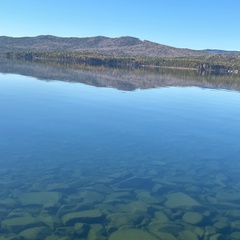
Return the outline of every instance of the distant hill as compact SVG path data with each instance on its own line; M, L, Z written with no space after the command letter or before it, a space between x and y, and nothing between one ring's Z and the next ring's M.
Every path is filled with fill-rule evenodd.
M70 38L59 37L48 35L41 35L43 36L31 37L25 37L17 38L2 36L0 36L0 52L4 52L11 51L11 52L28 51L40 52L45 51L58 51L79 52L95 54L101 54L109 56L115 56L134 57L138 56L143 57L183 57L204 56L208 54L210 50L201 51L188 49L178 48L168 46L152 42L145 40L143 41L137 38L127 36L123 37L116 38L102 37L104 36L81 38L76 38L68 37Z
M210 71L227 72L231 71L237 74L240 73L240 52L235 51L213 50L209 49L203 50L194 50L182 48L177 48L132 37L127 36L116 38L111 38L102 36L82 38L63 37L59 37L48 35L42 35L35 37L24 37L16 38L12 37L0 36L0 57L3 58L28 60L29 61L55 61L93 65L102 65L116 67L137 67L141 66L178 68L183 69L191 69L203 71Z
M240 52L238 51L229 51L225 50L213 49L206 49L201 51L204 51L202 52L213 54L217 54L232 55L240 55Z

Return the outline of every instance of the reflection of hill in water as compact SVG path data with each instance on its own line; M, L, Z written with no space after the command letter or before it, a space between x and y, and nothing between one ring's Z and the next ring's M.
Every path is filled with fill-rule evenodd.
M204 76L194 71L165 69L156 68L152 69L118 69L102 67L83 66L71 64L66 65L58 63L44 64L46 63L36 63L20 61L12 61L4 59L0 59L0 72L5 73L17 74L34 77L41 80L59 80L61 81L81 83L98 87L111 87L116 89L129 91L137 89L144 89L160 87L175 86L196 86L208 88L220 88L240 90L240 77L236 75L215 75L209 74Z

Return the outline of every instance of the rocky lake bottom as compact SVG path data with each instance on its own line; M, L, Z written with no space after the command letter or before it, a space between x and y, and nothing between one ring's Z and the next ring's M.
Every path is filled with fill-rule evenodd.
M237 91L195 87L174 87L129 91L118 90L110 88L99 88L78 83L66 83L39 81L34 78L12 74L1 74L0 79L0 106L1 110L0 131L0 240L73 240L77 239L91 240L240 240L240 133L239 129L240 113L240 95Z
M98 163L89 161L87 166L80 164L71 165L50 166L47 162L29 168L18 163L14 169L1 168L0 214L1 222L1 230L0 239L42 239L51 240L60 239L117 240L124 239L153 240L158 239L162 240L233 239L239 239L240 233L240 177L239 173L240 163L229 165L224 164L221 159L205 159L199 162L169 162L159 159L152 162L144 160L144 155L141 160L137 159L137 166L126 162L115 164L110 165L109 162L99 161Z

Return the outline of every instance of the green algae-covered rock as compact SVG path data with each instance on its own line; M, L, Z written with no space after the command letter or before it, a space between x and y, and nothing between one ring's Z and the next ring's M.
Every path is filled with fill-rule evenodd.
M139 229L128 229L126 230L119 230L114 232L110 235L109 240L158 240L158 238L149 233Z
M97 222L101 219L103 218L103 214L98 210L86 210L84 211L74 212L66 214L62 217L62 221L64 225L73 225L78 222L85 223L93 223Z

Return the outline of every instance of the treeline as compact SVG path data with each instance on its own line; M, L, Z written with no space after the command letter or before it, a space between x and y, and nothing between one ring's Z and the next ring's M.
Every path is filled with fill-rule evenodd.
M236 56L232 57L223 55L220 56L218 55L214 56L208 57L188 57L174 58L170 58L150 59L148 62L155 66L162 66L176 68L196 69L200 71L214 71L219 72L236 71L240 70L240 59Z
M70 63L86 64L88 65L99 66L104 65L112 67L117 67L138 66L140 63L137 59L133 58L121 57L117 56L113 56L115 57L98 54L83 53L69 52L16 52L9 52L5 53L0 53L0 57L5 57L9 59L16 60L21 59L19 60L36 61L53 62Z
M165 58L157 58L135 57L109 56L96 53L97 54L70 52L6 52L4 53L0 53L0 56L10 59L18 59L30 61L59 62L69 63L82 64L97 66L122 67L141 67L145 66L150 67L158 67L181 68L192 69L200 71L232 72L239 73L240 69L240 56L224 55L214 55L198 57Z

